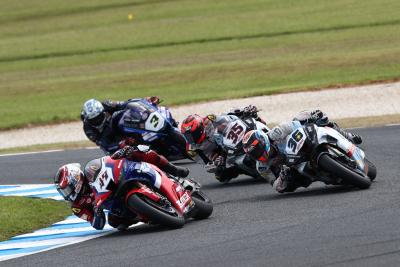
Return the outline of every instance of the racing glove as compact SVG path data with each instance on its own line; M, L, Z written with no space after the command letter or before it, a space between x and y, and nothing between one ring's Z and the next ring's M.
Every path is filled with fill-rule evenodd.
M150 97L146 97L146 100L155 106L156 106L162 102L162 100L158 99L160 98L156 96L152 96Z
M93 209L94 213L93 219L91 223L92 227L96 229L97 230L102 230L104 227L106 221L104 211L100 208L96 207Z
M115 152L111 157L112 159L117 160L115 159L127 158L131 158L134 153L138 151L139 150L135 147L127 145L120 149Z

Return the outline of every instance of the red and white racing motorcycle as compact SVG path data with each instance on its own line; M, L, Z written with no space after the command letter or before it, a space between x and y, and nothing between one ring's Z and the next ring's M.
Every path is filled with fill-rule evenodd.
M122 216L131 218L142 222L158 224L173 228L178 228L184 226L186 218L203 219L208 218L214 209L211 201L200 189L200 184L192 180L172 177L168 177L165 173L155 166L151 164L143 162L136 162L123 159L114 160L109 157L100 158L101 166L89 182L95 194L95 202L97 208L109 210L114 213L116 212Z

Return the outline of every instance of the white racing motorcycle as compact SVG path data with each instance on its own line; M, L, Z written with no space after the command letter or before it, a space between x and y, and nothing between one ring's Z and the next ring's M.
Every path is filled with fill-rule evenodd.
M327 127L319 127L314 124L306 124L293 131L286 139L283 148L287 158L287 165L295 169L302 175L309 178L312 182L316 181L320 181L326 184L339 185L351 185L361 189L365 189L369 188L373 179L375 179L377 172L376 168L371 162L366 159L364 151L349 141L334 129Z
M256 168L256 162L248 157L246 155L242 147L242 140L246 132L253 130L260 130L266 133L270 130L266 125L252 118L241 119L234 115L230 115L231 121L227 123L226 127L222 131L215 134L215 140L218 145L222 148L226 155L226 167L236 166L243 171L243 172L256 179L267 180L267 178L260 175Z

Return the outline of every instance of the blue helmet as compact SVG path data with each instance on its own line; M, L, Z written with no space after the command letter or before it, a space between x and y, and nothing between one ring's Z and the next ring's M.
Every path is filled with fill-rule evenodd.
M83 106L81 114L82 118L86 121L92 126L101 131L103 128L105 124L106 118L104 108L101 102L97 100L93 99L90 99L85 102Z
M247 132L243 138L242 142L243 144L243 148L246 154L248 154L252 159L265 162L267 161L269 157L270 147L270 142L268 136L263 132L259 130L252 130L248 132Z

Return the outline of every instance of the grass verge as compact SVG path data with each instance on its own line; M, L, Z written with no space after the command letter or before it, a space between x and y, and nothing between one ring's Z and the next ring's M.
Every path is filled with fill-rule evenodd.
M308 89L400 78L400 2L396 0L343 0L329 1L307 0L250 0L246 1L238 0L163 0L139 1L117 0L70 1L30 0L13 1L5 0L0 11L0 112L1 116L0 129L16 128L32 124L77 120L83 102L90 98L121 100L149 95L160 95L168 106L194 102L269 94ZM133 19L128 20L128 14L132 14Z
M49 226L55 222L63 220L67 216L71 214L71 210L66 202L43 199L38 199L23 197L2 197L0 199L0 241L6 240L14 236L26 233Z

